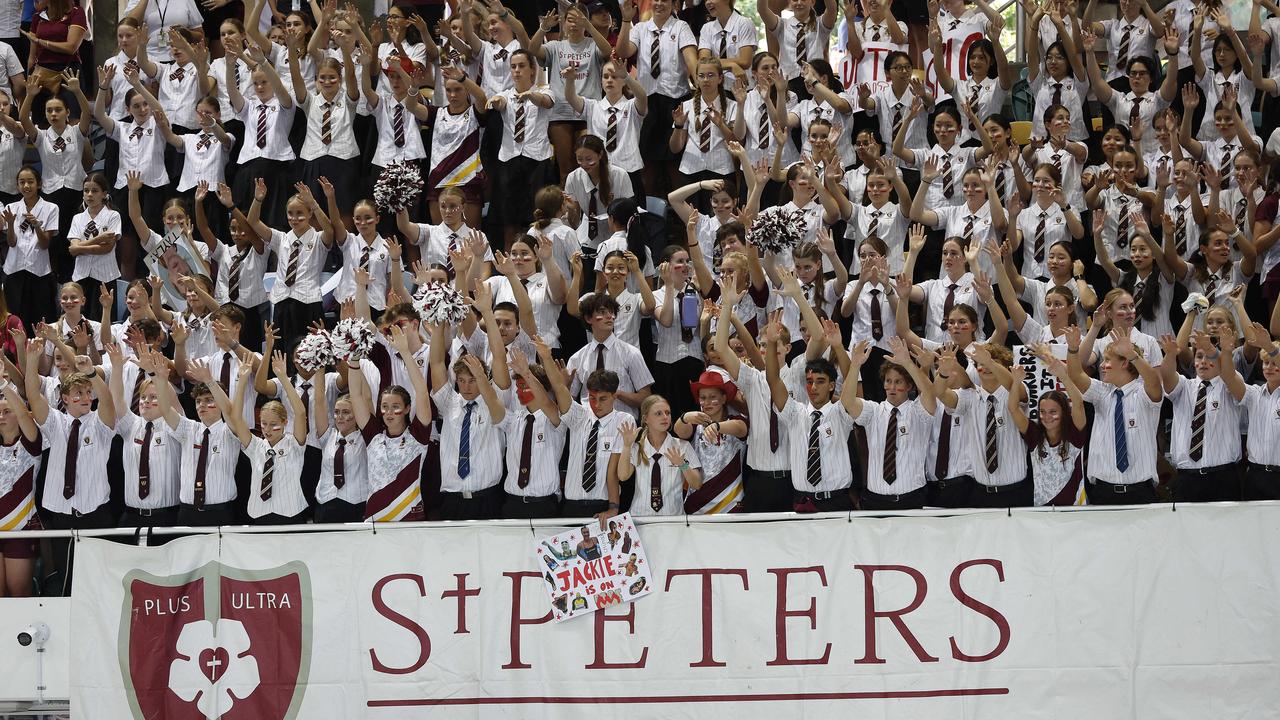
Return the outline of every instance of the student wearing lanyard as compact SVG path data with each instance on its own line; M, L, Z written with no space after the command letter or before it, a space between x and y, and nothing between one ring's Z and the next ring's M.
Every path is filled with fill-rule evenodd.
M1121 331L1112 331L1111 343L1102 351L1097 381L1084 373L1079 329L1073 326L1067 330L1068 366L1073 382L1082 390L1084 400L1094 406L1095 413L1089 448L1087 493L1090 504L1144 504L1156 501L1158 427L1160 407L1164 394L1160 373L1144 359L1142 350Z

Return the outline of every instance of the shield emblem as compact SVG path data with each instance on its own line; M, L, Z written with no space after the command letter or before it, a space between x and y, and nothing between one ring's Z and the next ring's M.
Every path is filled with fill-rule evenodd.
M164 577L135 570L124 577L125 598L119 632L120 666L134 719L165 718L173 720L292 720L300 708L309 671L311 644L311 593L309 572L302 562L293 562L268 570L252 571L229 567L215 561L187 573Z

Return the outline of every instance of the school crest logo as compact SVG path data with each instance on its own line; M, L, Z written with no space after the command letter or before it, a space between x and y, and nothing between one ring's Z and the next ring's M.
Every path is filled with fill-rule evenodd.
M305 690L310 666L312 603L309 573L305 564L295 561L269 570L251 571L229 567L215 561L187 573L164 577L133 570L123 579L125 594L119 631L119 662L134 719L161 718L172 720L290 720L298 713Z

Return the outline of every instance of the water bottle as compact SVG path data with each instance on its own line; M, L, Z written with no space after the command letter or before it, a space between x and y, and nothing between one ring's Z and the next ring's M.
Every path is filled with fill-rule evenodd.
M700 302L697 294L690 285L687 285L680 298L680 315L682 339L686 343L691 341L699 324L700 314Z

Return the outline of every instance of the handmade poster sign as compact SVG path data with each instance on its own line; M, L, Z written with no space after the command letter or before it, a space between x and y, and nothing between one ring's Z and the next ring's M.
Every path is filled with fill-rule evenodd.
M596 522L534 541L534 554L549 595L554 619L559 622L581 615L592 613L601 608L628 603L651 592L653 588L652 576L638 532L629 514L623 514L608 520L604 529Z
M1024 382L1027 390L1028 404L1028 417L1033 421L1037 419L1040 395L1053 390L1063 390L1062 386L1041 360L1034 355L1028 346L1018 345L1013 347L1014 364L1022 366L1027 370ZM1062 344L1050 344L1049 348L1056 357L1066 360L1067 348Z

